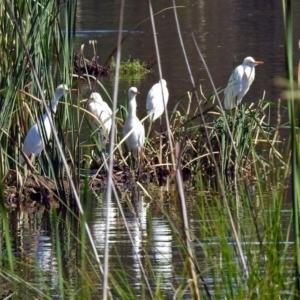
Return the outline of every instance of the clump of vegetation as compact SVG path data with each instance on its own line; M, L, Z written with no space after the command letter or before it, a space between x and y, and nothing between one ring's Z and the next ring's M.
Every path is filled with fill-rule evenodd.
M144 75L149 73L150 72L149 68L145 62L139 61L141 60L134 58L130 57L125 61L121 62L120 67L120 74L123 75ZM110 63L110 68L113 72L115 70L116 64L115 59L116 58L112 57Z
M82 125L85 119L81 93L75 98L65 97L53 118L58 134L58 140L44 141L46 150L41 155L39 164L46 174L47 178L33 174L23 180L23 184L27 185L27 193L19 180L9 185L7 181L1 181L0 210L1 254L0 258L1 298L24 299L25 294L30 298L103 299L102 294L124 299L202 298L209 299L272 299L277 297L298 298L300 289L299 179L299 112L291 93L289 104L292 142L292 164L290 165L289 144L280 152L280 108L277 113L279 123L270 125L270 104L262 99L253 107L243 104L236 115L217 107L203 113L200 101L194 105L198 107L192 114L189 106L183 113L177 106L171 113L170 126L150 135L144 149L143 168L137 176L132 176L118 136L112 157L113 171L112 177L114 202L118 204L118 215L115 221L125 227L134 250L130 253L130 261L138 265L138 278L130 275L132 264L128 267L124 258L127 252L118 253L119 249L110 243L109 234L96 248L87 220L94 222L92 195L97 193L89 187L96 182L105 183L108 172L102 161L88 157L83 171L81 159L91 149L82 149ZM55 78L71 87L73 41L72 37L63 35L75 29L76 1L67 1L62 12L58 1L49 1L44 5L27 5L26 1L15 0L13 10L9 0L5 0L0 6L1 43L5 60L0 60L0 97L2 108L0 112L1 175L8 174L10 170L24 174L23 166L19 164L19 149L30 125L43 115L44 108L34 95L39 95L38 84L47 90L46 98L50 98L57 83ZM153 267L156 259L149 241L134 245L131 233L137 229L138 237L156 235L147 229L145 236L141 230L140 215L135 207L144 202L149 206L147 223L151 224L154 213L164 218L172 235L170 263L171 292L166 290L162 276ZM39 185L41 197L58 201L60 209L53 208L35 218L16 216L6 207L21 194L30 197L36 194ZM124 65L123 74L145 74L147 67L139 61L130 59ZM171 177L174 183L167 196L159 189L152 191L149 182L157 180L158 185L164 184ZM111 198L102 192L95 196L102 199L95 205L103 205L104 215L109 218ZM38 251L39 240L29 240L39 236L42 231L50 235L47 244L48 252ZM293 206L285 204L290 170L292 168L293 194ZM292 63L288 63L290 90L294 89ZM132 211L135 223L128 224L124 209ZM112 130L118 130L124 121L119 113ZM114 219L108 219L100 230L110 234L110 224ZM100 82L92 76L87 76L92 91L91 80L99 88L104 90ZM288 43L286 61L292 60L292 43ZM44 254L51 259L51 265L37 260ZM68 20L66 30L61 30L60 19ZM92 160L97 173L91 176L91 164L88 159ZM180 100L190 104L192 96ZM193 190L195 197L186 194L186 190ZM37 203L42 199L35 199L30 210ZM19 202L22 216L24 202ZM58 146L62 146L63 154L58 151ZM82 82L77 81L79 92ZM101 258L106 260L103 269ZM118 178L125 184L118 185ZM185 174L189 180L183 183ZM64 164L67 156L69 165Z

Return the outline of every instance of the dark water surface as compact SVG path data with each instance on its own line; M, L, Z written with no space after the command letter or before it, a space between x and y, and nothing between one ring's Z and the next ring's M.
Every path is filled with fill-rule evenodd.
M265 64L256 68L256 78L250 90L243 101L248 102L255 102L266 92L265 99L276 102L280 96L280 91L274 82L274 78L285 75L283 19L281 1L198 1L177 1L177 6L196 5L177 9L184 44L193 75L203 87L204 94L208 96L214 92L191 36L193 32L217 88L225 88L234 64L240 64L246 56L252 56L257 60L263 60ZM191 83L180 44L176 27L173 9L167 9L155 17L157 36L161 58L163 77L167 80L170 96L168 107L170 112L180 97L191 90ZM79 1L77 30L80 44L85 43L87 53L92 53L88 44L88 40L98 40L97 53L99 57L99 64L104 63L116 44L118 24L118 15L119 1ZM129 36L122 45L122 61L130 56L146 61L155 54L153 35L150 21L146 21L142 25L136 26L142 21L148 18L148 10L147 1L126 1L124 15L124 34L131 32ZM159 79L157 64L154 68L153 76L138 80L120 80L120 101L124 99L123 93L132 85L136 85L141 92L139 99L138 113L142 114L145 109L145 102L148 90ZM154 13L163 9L171 6L172 1L154 1L153 6ZM295 34L294 44L295 54L295 67L298 62L299 55L298 40L300 36ZM112 93L114 81L107 79L103 79L104 86ZM296 21L300 9L300 2L295 2L294 7ZM300 32L300 22L295 22L295 33Z
M222 87L226 85L234 63L240 64L246 56L252 56L256 59L264 61L264 65L260 66L256 69L256 78L250 90L243 101L254 102L266 91L266 99L276 102L280 96L280 89L273 83L276 77L285 75L283 23L281 1L240 1L236 0L216 1L177 1L178 6L196 4L191 8L178 8L178 15L182 34L189 62L194 76L203 87L205 95L211 94L213 90L205 69L198 54L191 35L193 33L203 54L216 87ZM87 207L88 221L101 259L103 258L106 211L109 210L110 238L110 252L112 256L112 265L117 264L120 258L124 266L131 276L130 285L135 287L137 296L141 294L141 272L135 252L146 266L144 251L148 253L153 272L161 275L160 287L169 297L173 296L177 278L173 274L173 268L180 270L183 264L179 251L175 246L175 238L167 219L152 206L149 200L142 197L135 198L134 209L122 204L134 243L130 242L116 202L112 200L109 209L105 200L105 192L100 192L97 197L91 196L91 201ZM14 220L11 230L15 233L14 252L25 264L32 264L31 270L20 267L16 272L42 289L44 284L51 285L51 298L59 300L56 253L60 250L62 255L65 279L75 291L80 284L76 274L80 257L75 237L69 234L70 228L80 234L78 224L70 214L60 216L70 227L59 223L61 234L60 238L65 246L61 249L56 248L53 227L48 214L44 211L22 213L12 212L9 217ZM92 57L92 50L88 40L97 40L97 51L99 63L103 63L116 45L119 8L119 1L78 0L77 23L77 45L85 44L85 57ZM168 107L170 111L182 95L191 90L191 83L179 41L172 9L168 9L156 16L156 27L162 66L163 77L167 80L170 96ZM124 24L124 34L131 33L122 46L122 61L130 56L146 61L155 54L152 29L148 20L136 28L137 24L146 19L149 15L147 1L125 1ZM138 79L120 79L119 97L121 105L125 98L124 94L130 86L137 86L141 93L138 99L138 111L140 115L144 112L147 93L149 88L160 79L155 65L152 75ZM166 191L174 195L174 185L163 188L153 188L151 196L164 204ZM153 1L154 13L173 5L172 1ZM199 231L202 222L193 218L193 208L189 210L192 229L195 234ZM300 22L295 22L297 37L295 34L295 66L298 60L299 51L296 47L300 31ZM112 96L114 82L112 78L105 78L101 81ZM295 1L294 10L297 17L300 13L300 1ZM197 255L200 261L203 256L200 244L196 243ZM185 100L183 100L181 110L185 109ZM158 283L151 282L153 287ZM187 291L186 300L190 297ZM181 274L178 270L177 277Z

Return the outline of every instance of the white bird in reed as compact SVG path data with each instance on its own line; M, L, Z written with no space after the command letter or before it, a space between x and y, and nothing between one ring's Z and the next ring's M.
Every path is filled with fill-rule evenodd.
M225 98L224 99L224 108L230 110L236 107L241 103L242 99L248 91L255 77L255 66L259 65L264 63L260 61L256 61L251 57L246 57L241 65L238 66L233 72L230 77L226 88L224 91Z
M146 103L146 107L147 111L150 116L150 121L153 122L162 115L167 105L169 97L169 93L167 88L167 84L166 80L162 79L157 82L159 83L154 84L148 93Z
M137 106L136 99L136 95L139 93L136 87L131 87L128 92L129 102L128 111L128 115L125 121L123 128L123 132L124 138L132 129L132 133L126 138L125 143L131 152L133 157L136 162L137 167L136 170L140 169L139 168L140 162L140 153L145 141L145 130L143 125L136 115L136 110Z
M51 128L49 118L46 112L42 117L39 125L36 123L32 125L25 138L24 143L22 150L31 161L38 155L42 152L45 147L44 141L46 141L50 139L51 132ZM62 84L57 87L54 96L52 101L51 99L51 110L47 108L49 114L51 114L51 111L56 112L59 99L64 95L64 93L71 91L66 85ZM21 153L19 160L22 165L26 161Z
M88 100L87 107L87 109L93 116L90 115L90 119L94 130L98 130L100 146L102 147L106 144L112 125L112 111L110 107L108 105L102 98L100 94L96 92L93 92Z

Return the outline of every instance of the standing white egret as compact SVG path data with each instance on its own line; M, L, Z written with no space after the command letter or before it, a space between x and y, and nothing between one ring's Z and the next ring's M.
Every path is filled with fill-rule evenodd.
M25 138L24 143L22 150L30 160L33 160L35 156L39 155L45 147L44 139L49 140L51 133L51 128L49 118L46 112L42 117L40 126L42 131L41 135L38 124L36 123L32 125ZM47 109L50 115L52 110L55 113L57 109L57 105L59 100L65 93L70 91L66 85L62 84L57 87L53 99L51 102L51 110L48 107ZM22 165L26 161L21 153L19 160Z
M169 93L167 88L167 84L166 80L162 79L157 82L159 83L154 84L148 93L146 103L146 107L147 111L150 116L150 121L153 122L159 117L162 115L167 105L169 97Z
M260 61L256 61L251 57L246 57L241 65L238 66L233 72L230 77L226 88L224 91L225 98L224 99L224 104L225 108L230 110L236 107L241 103L242 99L248 91L255 77L255 66L259 65L264 63Z
M98 130L100 146L102 147L106 144L112 125L112 110L105 101L104 102L100 94L96 92L93 92L88 100L87 106L87 110L94 116L90 116L90 119L94 130Z
M123 133L124 137L132 130L134 131L130 134L125 141L126 144L137 164L137 171L140 163L140 153L145 141L145 130L143 125L136 115L136 111L137 105L136 100L136 96L138 93L137 87L131 87L128 92L129 102L128 111L128 115L125 121L123 128Z

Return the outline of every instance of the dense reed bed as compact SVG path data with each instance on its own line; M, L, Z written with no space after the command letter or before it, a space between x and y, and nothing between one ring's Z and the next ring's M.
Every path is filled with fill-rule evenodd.
M299 235L299 158L298 105L294 98L295 86L293 80L292 49L292 1L283 1L283 11L285 18L287 75L289 96L290 144L281 144L281 106L255 98L252 105L241 105L236 116L223 110L217 91L208 100L190 74L194 90L179 100L177 106L163 116L166 122L159 135L151 134L145 145L141 171L135 176L130 173L124 144L119 133L126 116L126 104L117 107L117 99L122 39L123 1L121 1L119 34L115 56L115 90L111 98L97 79L91 75L85 77L85 87L78 76L72 78L75 28L76 1L57 2L49 0L38 4L18 0L13 2L5 1L0 4L1 50L6 59L0 60L1 110L0 114L1 164L1 208L0 270L1 294L6 299L105 299L109 298L136 299L165 299L169 297L176 299L268 299L279 298L290 299L299 297L300 240ZM119 249L109 247L110 223L110 211L106 210L105 239L101 251L97 249L88 224L88 215L93 210L91 196L99 197L109 208L112 201L117 204L120 216L134 249L134 241L124 213L124 205L136 213L136 206L144 197L149 207L148 220L157 214L168 222L181 261L172 267L172 289L166 290L161 274L155 270L146 244L133 252L140 269L140 282L132 283L130 271L124 264ZM15 213L21 219L26 188L28 178L33 179L49 200L54 193L61 209L53 208L45 213L51 233L56 265L55 283L46 280L32 281L37 277L42 278L47 275L32 257L24 252L25 260L15 253L14 234L18 229L8 205L19 195L22 201ZM91 156L91 151L81 146L80 134L88 113L82 102L82 89L95 85L111 101L113 113L112 143L107 147L109 159L96 161ZM46 104L45 100L52 97L55 87L62 82L77 89L77 95L67 95L59 105L58 112L52 116L56 128L50 141L45 141L45 149L36 168L46 173L49 179L43 179L35 173L26 177L24 168L18 163L22 142L31 125L42 116ZM106 194L98 194L89 188L98 180L105 181ZM168 197L152 186L165 184L171 180L173 187ZM159 72L161 78L161 67L156 35L153 35ZM270 109L277 110L277 124L270 124ZM155 33L155 21L150 0L149 3L150 22ZM291 183L293 207L285 200ZM91 176L91 160L99 174ZM72 275L65 269L69 266L76 266ZM199 51L199 60L203 57L195 39L195 46ZM122 173L123 187L117 184ZM190 108L195 102L197 107L192 113ZM185 101L185 109L183 113L181 101ZM192 219L190 207L194 207ZM188 190L193 190L192 198ZM283 208L287 212L283 217ZM97 151L97 144L92 148Z

